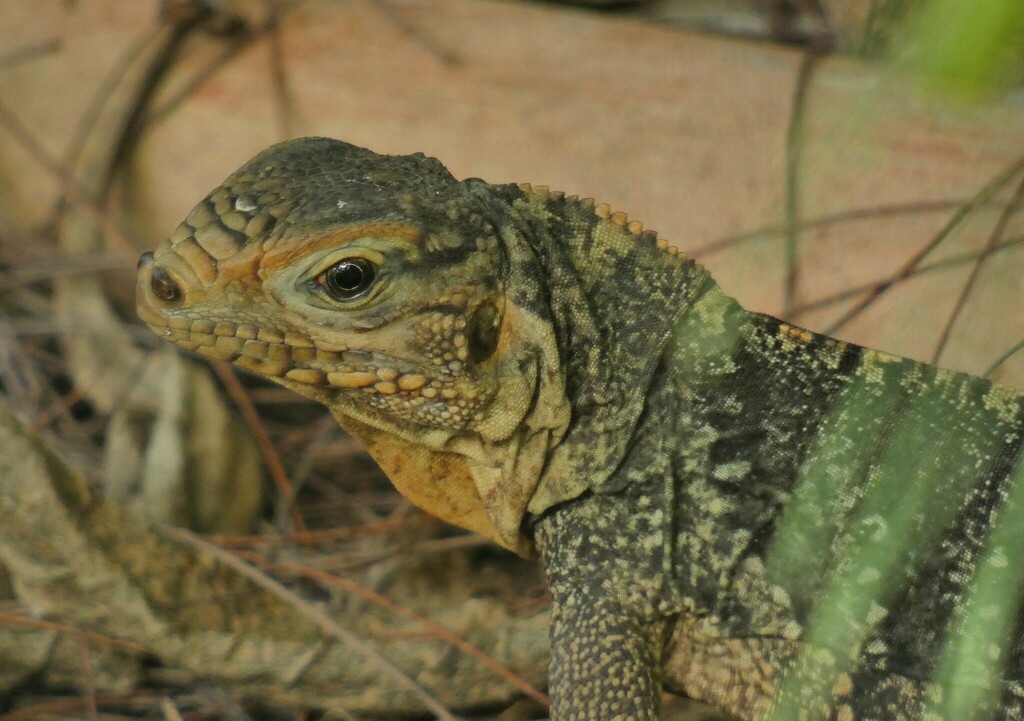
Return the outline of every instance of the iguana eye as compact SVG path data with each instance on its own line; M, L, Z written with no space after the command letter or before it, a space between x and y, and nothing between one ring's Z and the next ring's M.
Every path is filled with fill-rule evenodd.
M336 300L343 301L351 300L360 296L367 292L372 285L376 277L376 268L374 264L364 258L350 258L341 261L328 268L315 279L317 284L329 295Z
M166 303L173 303L181 299L182 295L180 287L173 277L165 270L158 266L153 271L151 277L151 287L154 295L160 300Z

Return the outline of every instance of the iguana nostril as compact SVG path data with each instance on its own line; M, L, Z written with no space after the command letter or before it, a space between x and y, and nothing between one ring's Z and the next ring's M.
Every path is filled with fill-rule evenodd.
M182 291L177 281L163 268L158 266L153 269L150 283L152 291L156 298L166 303L170 303L178 301L182 298Z
M148 266L155 261L155 257L153 252L144 252L139 258L137 265L137 269L141 269Z

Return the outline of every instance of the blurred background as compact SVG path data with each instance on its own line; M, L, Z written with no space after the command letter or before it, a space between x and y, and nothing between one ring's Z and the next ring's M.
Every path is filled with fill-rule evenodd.
M1024 388L1024 218L1024 12L1017 0L688 0L533 2L522 0L5 0L0 7L0 408L101 495L139 517L215 535L226 547L347 579L486 647L512 681L472 657L422 681L474 718L544 718L543 688L546 598L537 568L420 514L394 493L366 455L320 409L234 370L164 348L134 316L134 260L168 234L196 202L246 159L273 142L302 135L329 135L385 153L423 152L438 158L457 176L539 184L609 203L695 257L744 305L846 339ZM243 682L184 660L171 663L152 647L115 648L95 614L67 610L62 628L40 628L17 570L6 570L0 544L0 719L61 715L172 716L158 698L171 697L186 716L302 716L308 706L346 717L419 713L405 696L336 690L250 677ZM326 581L306 578L305 596L321 600L373 642L413 644L441 633L368 600L348 600ZM80 631L96 632L83 662ZM522 640L517 648L496 640L510 634ZM680 702L685 719L704 713Z

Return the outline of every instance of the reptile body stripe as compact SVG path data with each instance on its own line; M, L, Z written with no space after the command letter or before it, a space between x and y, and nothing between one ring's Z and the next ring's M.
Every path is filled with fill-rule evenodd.
M987 391L989 383L906 362L890 362L888 370L902 380L906 391L897 407L898 420L869 456L867 472L852 477L851 512L842 519L844 526L831 542L832 572L821 582L803 587L807 600L813 600L813 614L807 622L810 647L830 650L830 674L821 674L822 657L800 669L789 686L791 699L799 698L793 689L806 689L816 681L827 688L836 676L850 677L852 707L878 705L868 699L900 693L906 697L891 706L892 718L913 718L906 709L922 704L938 655L948 641L950 614L943 611L941 598L957 598L971 581L974 570L969 544L987 540L962 536L972 528L957 521L965 518L962 508L975 498L986 495L985 480L1003 494L1008 472L1018 461L1020 425L992 426L998 415L978 402ZM936 393L935 372L946 375L951 393ZM945 569L928 561L953 552L956 563ZM997 476L986 470L980 489L975 483L977 471L994 468ZM776 718L795 718L795 706L779 713ZM843 649L862 648L857 659L849 658ZM942 493L935 493L934 479L944 479ZM948 538L964 539L952 550ZM939 596L919 596L921 590L938 592Z
M401 491L421 507L523 554L539 551L552 591L552 718L558 721L654 721L662 687L686 694L745 720L1024 721L1024 397L985 381L835 340L742 308L700 267L650 230L610 207L543 188L456 180L435 160L419 155L389 157L321 137L275 145L249 162L203 200L168 240L140 262L139 312L155 331L185 348L230 360L329 406L342 425L363 442ZM346 269L353 294L321 281L328 269Z

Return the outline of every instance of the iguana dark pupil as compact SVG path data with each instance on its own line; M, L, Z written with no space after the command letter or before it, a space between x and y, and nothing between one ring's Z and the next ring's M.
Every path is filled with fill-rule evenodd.
M179 286L166 270L157 266L153 272L151 282L152 289L157 298L168 303L176 301L181 298L181 292Z
M358 258L339 262L325 271L323 278L323 284L326 291L333 297L339 300L348 300L356 297L367 291L374 281L376 273L373 264L364 259Z

